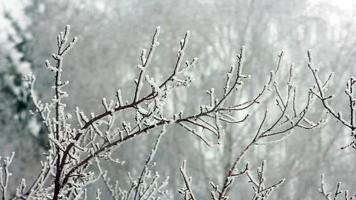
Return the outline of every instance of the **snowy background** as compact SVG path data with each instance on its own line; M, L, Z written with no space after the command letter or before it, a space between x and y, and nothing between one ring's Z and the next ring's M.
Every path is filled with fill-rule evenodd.
M9 155L12 150L16 152L13 170L12 191L23 177L31 181L40 169L39 164L47 145L46 132L35 117L28 112L33 106L21 77L32 72L37 77L36 92L41 99L48 100L53 94L51 88L53 76L44 69L44 62L55 50L55 38L65 25L70 24L74 35L78 37L78 43L66 59L64 77L71 83L67 90L71 97L66 100L70 111L78 105L87 112L101 113L101 98L114 96L116 89L121 88L124 95L131 95L141 48L147 48L156 27L161 26L160 43L151 64L150 75L159 78L168 74L174 65L179 42L186 30L191 30L191 40L186 52L187 58L200 58L193 73L193 82L189 89L176 92L175 101L168 104L170 110L193 110L201 102L205 101L204 91L223 83L226 73L242 45L246 47L245 73L252 75L239 99L251 99L264 84L269 72L275 68L279 52L284 50L284 58L281 65L282 75L288 73L288 66L292 64L295 70L294 80L300 95L296 98L301 101L313 82L313 78L307 67L307 51L311 50L314 64L320 69L320 74L324 79L332 71L336 73L328 91L338 97L331 103L336 110L344 111L348 109L344 96L344 87L349 77L355 75L356 51L356 3L351 0L222 0L165 0L61 0L0 0L0 156ZM259 145L250 150L244 159L255 167L265 160L268 170L266 174L272 182L284 177L287 181L273 194L272 199L323 199L318 190L320 185L320 175L325 173L329 189L341 180L351 190L356 188L354 178L356 153L352 148L339 149L350 142L349 131L331 117L326 125L309 131L296 129L284 141L266 145ZM163 177L170 176L168 189L173 199L178 199L177 189L183 185L179 169L182 160L188 160L190 176L194 176L194 188L200 199L208 199L209 180L220 183L231 162L248 142L264 113L256 110L248 122L242 125L225 127L226 137L218 147L207 147L200 141L180 128L171 128L163 138L155 160L157 164L155 168ZM125 183L128 172L138 173L157 135L146 135L121 146L117 154L120 159L127 161L121 166L107 166L110 176ZM247 179L243 178L236 182L232 190L232 199L247 199L251 197L251 188L245 187ZM316 121L323 113L323 107L316 102L310 110ZM100 182L88 189L102 186ZM106 194L104 188L103 193L104 200Z

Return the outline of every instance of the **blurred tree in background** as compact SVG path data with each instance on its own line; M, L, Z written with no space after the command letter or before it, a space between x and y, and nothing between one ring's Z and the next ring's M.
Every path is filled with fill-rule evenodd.
M13 187L21 180L21 176L25 178L33 177L33 173L39 170L27 166L35 165L41 158L41 152L45 146L46 137L41 130L41 125L37 118L32 116L29 111L33 106L27 84L23 80L23 76L32 72L33 67L33 63L29 54L32 48L30 45L32 39L32 34L28 29L31 24L31 19L27 16L25 11L26 5L19 2L18 6L5 6L0 8L0 22L1 26L0 41L0 96L1 101L0 108L0 125L1 129L0 148L0 152L7 154L13 151L19 152L19 157L15 162L16 164L14 170L19 172L11 186Z
M204 93L196 93L214 87L224 79L225 71L233 62L237 51L244 44L247 50L245 69L247 74L254 74L254 78L244 86L251 89L241 95L247 100L256 95L254 91L265 83L265 75L275 67L280 50L284 50L284 59L281 64L283 69L279 82L287 82L283 78L288 71L287 67L292 64L299 77L307 78L294 80L299 87L297 92L303 94L314 81L306 66L307 62L306 51L311 48L315 65L323 69L320 76L324 77L332 70L341 81L332 82L331 94L343 95L344 89L343 85L349 76L355 73L355 36L356 27L353 7L346 11L331 2L323 1L297 0L286 1L276 0L259 1L253 0L227 0L221 1L207 0L187 1L135 0L75 1L37 0L19 1L15 12L7 0L2 0L0 47L0 124L1 128L0 153L19 151L24 145L28 146L21 157L27 158L31 153L33 159L18 161L24 163L37 162L40 158L40 146L46 147L46 140L36 119L27 112L32 106L21 78L24 74L32 72L38 75L37 93L47 100L53 95L47 91L51 79L41 66L55 48L52 41L64 25L71 24L75 35L81 36L77 46L67 58L68 69L64 73L65 79L70 80L72 86L69 90L71 97L68 101L69 110L73 110L79 103L83 110L98 112L101 98L111 96L114 90L122 88L124 95L129 95L141 48L150 38L153 27L160 25L163 29L160 40L164 41L152 61L152 76L163 77L169 73L170 69L176 58L174 54L178 49L177 41L186 30L191 30L193 39L186 53L191 57L196 56L200 58L193 76L195 80L190 90L177 91L176 101L168 103L173 111L181 110L185 104L184 110L194 110L194 103L204 103ZM317 189L320 180L318 175L323 173L330 174L327 179L332 182L343 181L352 189L356 186L351 175L356 169L352 164L356 154L347 149L340 152L340 147L347 143L346 134L343 127L331 120L328 124L319 129L308 132L296 131L286 140L278 144L257 146L249 152L245 159L256 167L263 159L268 161L269 177L286 177L287 181L272 198L279 199L316 199L320 197ZM162 149L169 147L170 151L157 151L158 172L171 177L169 187L172 191L182 185L178 167L183 159L188 160L199 196L206 194L205 183L209 180L222 183L227 168L236 154L245 146L261 116L261 111L254 110L249 122L241 126L226 126L226 136L220 148L208 149L192 136L181 137L182 129L172 129L173 134L166 134L161 143ZM118 177L126 176L127 171L138 173L145 158L144 152L148 152L155 137L146 136L123 146L118 156L127 163L119 169L109 166L110 175ZM232 198L243 198L250 193L243 188L235 187ZM321 104L312 109L315 117L323 115ZM23 168L23 173L30 177L32 172L40 169ZM337 110L343 109L339 103L334 103Z

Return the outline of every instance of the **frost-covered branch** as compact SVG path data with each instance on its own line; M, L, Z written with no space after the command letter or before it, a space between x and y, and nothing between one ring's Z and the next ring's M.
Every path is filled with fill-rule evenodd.
M324 175L321 175L321 184L319 190L320 194L324 197L325 200L351 200L356 199L356 195L350 195L348 190L345 190L341 188L341 182L338 182L336 186L335 191L331 192L328 192L325 187L326 187L325 184Z
M266 186L266 179L264 174L265 170L265 161L263 161L260 167L257 168L257 176L258 177L254 178L251 173L248 164L246 164L245 169L240 171L236 171L231 177L238 177L244 175L246 175L249 181L254 192L252 199L255 200L266 200L272 193L276 189L284 183L285 179L282 179L270 185ZM188 177L186 170L186 163L184 160L182 167L180 168L184 182L185 187L178 191L183 195L185 200L193 200L197 199L194 194L191 185L192 181L192 177ZM225 196L221 197L221 192L222 194L224 187L221 191L218 186L212 182L210 184L213 189L210 193L211 200L225 199L229 199L229 196ZM233 179L229 179L229 187L233 184Z
M180 171L182 175L185 187L179 190L180 193L183 194L185 200L197 200L197 199L194 194L191 183L192 183L192 177L189 177L186 170L186 161L183 161L181 168L180 166Z
M63 184L65 184L83 167L95 157L107 157L112 151L116 147L120 144L141 134L147 133L157 127L172 124L178 124L205 142L209 145L214 145L204 134L203 130L212 133L216 136L217 142L221 137L223 131L221 123L241 123L248 117L246 116L242 119L235 119L228 113L241 111L257 103L263 92L254 99L237 105L225 105L225 101L229 98L241 83L242 79L249 77L241 74L242 68L243 48L238 58L237 70L231 70L230 73L234 73L233 82L230 84L226 84L229 88L225 94L219 99L215 98L213 88L209 94L212 100L209 105L200 105L200 112L192 115L184 116L182 110L172 116L164 116L163 111L164 105L172 90L178 87L185 87L190 80L189 76L185 75L190 68L195 65L197 58L190 62L185 62L185 67L181 67L181 63L183 58L185 48L188 42L189 34L188 32L180 43L181 48L179 51L176 64L171 75L160 84L150 77L146 75L146 82L151 88L151 92L142 97L135 97L133 102L129 103L123 103L123 98L120 91L117 92L117 99L116 103L103 99L104 113L97 115L93 114L89 117L78 109L76 113L78 122L81 126L74 138L67 146L64 152L62 163L68 158L72 149L75 149L75 143L79 141L90 141L86 145L79 148L89 148L90 153L83 153L80 160L72 165L64 175ZM115 131L111 128L115 120L115 113L128 109L135 110L136 113L134 119L133 124L125 121L122 122L122 126ZM156 32L152 44L157 44L158 30ZM93 143L97 138L102 138L101 143ZM141 56L143 61L147 61L144 52ZM144 69L139 68L141 74ZM153 46L149 52L153 51ZM89 140L84 138L90 137Z
M68 43L70 27L66 26L64 31L57 36L57 52L52 55L55 63L53 66L48 59L45 63L46 68L54 74L54 97L49 103L39 101L33 91L35 77L31 76L27 77L30 84L33 98L36 108L35 113L39 113L47 130L50 148L45 161L42 164L42 169L36 180L28 187L23 183L19 188L15 198L49 198L56 199L70 197L76 198L86 194L85 189L87 185L96 181L105 174L101 169L100 164L101 159L119 163L118 159L113 159L112 152L121 144L136 137L153 131L160 127L168 127L174 124L180 125L209 145L218 144L223 132L222 123L240 123L245 121L248 115L240 119L235 119L231 113L244 110L257 103L263 92L258 95L255 99L235 105L227 105L225 102L242 83L242 79L249 77L242 74L242 68L243 48L238 57L237 67L231 69L224 87L225 93L218 99L212 89L208 93L210 100L210 105L199 105L200 109L197 113L190 115L185 115L180 111L172 115L166 115L164 109L172 91L179 87L186 87L191 80L189 72L197 62L196 58L186 62L182 67L186 48L189 40L189 30L179 44L180 46L172 73L160 83L145 72L154 56L155 50L158 46L159 27L155 30L149 51L143 50L140 57L138 77L134 82L136 84L131 102L124 98L120 89L116 93L117 100L103 98L101 103L104 111L100 114L88 114L76 107L75 114L77 123L71 119L72 115L67 111L63 98L69 96L63 88L70 82L61 80L63 69L63 64L65 56L77 41L76 37ZM132 188L134 199L140 199L144 193L149 195L151 190L143 191L142 186L143 177L147 172L147 166L151 162L149 158L136 186ZM134 113L130 118L117 120L117 115L123 112ZM144 85L152 89L145 94L141 91ZM212 142L206 135L211 132L215 137ZM98 198L100 198L100 191L98 191ZM114 124L120 124L117 128ZM97 169L93 172L93 167Z
M217 199L221 200L228 199L230 189L236 177L235 174L239 174L238 166L248 150L255 145L268 143L281 141L287 137L292 129L296 128L309 129L314 128L323 123L323 119L316 123L311 122L306 118L308 113L312 96L310 92L308 95L305 104L299 112L296 108L295 87L293 84L293 74L292 67L290 67L287 85L286 83L287 95L283 99L280 90L281 90L276 78L277 73L280 68L280 64L283 53L278 56L277 66L275 71L270 73L270 77L268 81L264 86L261 93L262 93L266 90L271 90L272 87L276 94L276 106L280 109L280 113L275 117L268 117L269 111L267 108L265 111L263 117L259 125L253 138L237 156L226 175L221 189L215 189L213 192Z
M353 88L356 84L355 85L356 81L354 77L351 77L346 84L345 92L348 102L348 106L349 112L348 117L344 117L342 113L337 111L330 105L330 101L336 96L332 95L327 95L326 93L330 82L334 74L335 73L331 73L325 81L321 80L318 74L318 69L314 67L312 61L310 52L308 52L308 62L309 60L308 66L313 76L315 82L315 86L309 90L321 101L324 108L338 121L350 130L350 134L353 139L351 143L341 148L343 149L347 147L352 147L356 149L356 132L355 134L356 127L355 120L356 114L355 110L356 100L354 94Z
M264 112L264 116L250 142L237 156L226 175L221 189L212 182L211 198L220 200L228 198L230 189L235 178L248 172L248 166L240 172L237 168L246 152L254 145L277 141L287 137L291 129L298 128L310 129L318 126L322 121L314 123L306 118L312 96L310 91L303 106L296 105L296 88L293 84L293 71L291 66L285 89L277 81L277 73L281 67L282 52L278 57L278 63L276 69L272 71L266 83L258 93L251 99L235 103L234 97L237 92L244 89L242 84L251 76L243 74L244 58L244 47L240 50L235 64L227 72L225 81L221 87L222 93L217 92L218 88L212 88L207 91L208 104L195 105L197 109L185 115L184 110L175 111L172 115L165 111L167 102L173 98L171 94L178 88L186 88L192 80L189 73L196 64L197 58L192 59L184 62L186 49L189 41L190 34L189 30L180 42L176 60L172 72L160 81L148 75L147 70L159 45L158 39L160 28L155 30L149 49L141 52L137 78L134 82L135 86L131 97L123 96L119 88L116 93L116 100L104 97L101 102L102 106L102 112L98 114L86 112L77 107L73 118L67 110L63 99L69 95L63 88L70 83L62 80L65 56L77 41L76 37L69 41L70 26L66 26L64 31L57 36L57 51L52 56L54 64L47 60L44 65L54 75L53 82L54 95L51 101L43 103L36 96L33 91L35 77L31 76L27 77L31 87L32 95L36 108L33 112L40 115L44 125L47 129L49 148L45 159L41 164L41 170L36 179L28 186L25 180L21 182L13 199L86 199L88 186L102 179L114 199L134 200L143 199L153 199L163 195L167 180L160 182L158 174L152 174L150 169L161 137L171 126L178 125L210 146L219 145L224 135L224 125L243 123L247 121L250 114L248 109L262 102L267 94L276 95L275 104L279 112L271 115L268 109ZM122 163L112 154L120 145L132 139L157 131L162 131L157 140L137 179L129 174L131 184L129 189L122 189L117 182L113 183L108 176L108 172L102 169L102 162ZM185 189L181 190L186 199L196 199L184 163L180 169L185 183ZM102 190L98 189L96 199L102 199ZM270 191L269 187L260 186L265 189L259 192ZM240 119L234 116L242 116Z
M309 90L321 101L323 106L327 111L332 116L344 126L350 130L350 136L354 139L349 144L341 148L342 149L349 147L356 149L356 132L355 134L356 127L355 120L356 114L355 110L356 100L354 94L354 88L356 81L354 77L351 77L346 84L345 92L348 103L347 108L348 106L349 112L349 117L344 117L341 112L337 112L330 104L330 100L334 99L335 95L327 95L328 86L331 80L335 73L330 73L328 77L325 81L322 81L318 73L318 69L314 67L312 61L311 54L308 50L308 66L313 76L315 82L315 86ZM321 180L320 193L328 200L344 199L347 200L356 198L356 195L350 196L348 190L341 190L341 182L337 183L335 192L333 193L326 192L324 180L324 175L322 175Z
M8 196L7 192L8 192L9 179L12 174L10 171L10 168L9 168L13 160L15 153L13 152L10 157L0 158L0 195L2 200L6 200L9 199Z
M140 175L137 179L134 179L130 173L128 174L131 184L130 188L127 189L120 187L118 180L112 181L108 175L108 171L105 171L102 177L107 189L110 193L113 200L138 200L156 198L162 197L166 195L165 187L168 185L168 177L161 182L160 181L160 176L157 172L153 173L150 169L154 166L153 160L155 156L159 146L162 136L166 133L165 126L157 138L155 143L144 165Z
M282 179L275 183L271 185L267 186L265 185L266 179L264 174L265 166L265 161L263 161L261 165L262 166L257 169L257 177L255 180L248 170L246 173L247 177L248 177L249 181L252 185L252 189L254 190L254 194L252 198L254 200L266 200L270 196L272 192L282 184L284 183L285 179Z

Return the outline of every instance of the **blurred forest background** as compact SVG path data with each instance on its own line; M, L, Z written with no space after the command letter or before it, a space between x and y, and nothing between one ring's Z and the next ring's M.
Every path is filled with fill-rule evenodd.
M43 67L45 61L55 49L55 36L66 24L70 24L74 33L79 39L77 45L66 59L64 77L70 81L68 104L71 111L78 105L85 111L98 113L101 108L101 97L112 97L118 88L122 88L125 96L132 87L141 49L147 46L156 26L161 26L160 44L150 68L152 76L159 77L170 72L174 64L179 41L187 30L191 30L192 38L187 50L188 58L198 57L199 61L194 72L194 79L190 89L177 92L175 101L170 104L172 110L182 109L187 110L195 109L204 98L204 91L213 87L222 88L226 72L243 44L246 48L245 74L252 75L241 98L250 99L264 84L269 72L275 68L279 52L284 51L281 77L288 73L288 66L293 64L295 71L295 80L299 93L305 95L313 82L313 78L307 67L307 50L311 50L314 62L323 77L333 70L336 77L331 84L330 92L343 97L345 83L349 77L355 74L356 52L356 4L351 1L277 0L178 0L76 0L0 0L0 155L8 155L12 150L16 152L13 171L17 172L12 184L17 186L23 176L32 181L39 168L39 162L46 147L46 134L39 121L27 112L33 107L21 77L31 72L37 76L36 91L45 101L53 95L50 89L52 78ZM353 149L340 150L350 139L344 127L330 119L326 125L309 131L296 129L287 139L277 143L255 146L244 159L255 167L263 160L267 161L267 175L271 181L285 177L286 181L273 195L272 199L323 199L318 191L321 174L325 173L329 188L339 181L348 185L348 189L355 189L356 155ZM177 200L176 188L183 186L179 168L183 159L188 161L190 175L194 177L194 188L200 199L208 199L207 194L209 179L220 184L234 157L250 140L263 113L257 109L245 124L224 127L227 133L220 147L207 147L200 141L180 128L173 128L164 136L156 157L156 169L161 175L170 177L168 189ZM107 166L110 176L124 182L128 172L138 173L153 143L155 135L147 135L124 145L118 150L119 158L127 162L121 166ZM248 199L252 190L245 186L248 179L242 178L237 181L233 188L232 199ZM323 109L317 101L311 109L316 120L323 113ZM332 103L335 109L343 112L345 103L341 99Z

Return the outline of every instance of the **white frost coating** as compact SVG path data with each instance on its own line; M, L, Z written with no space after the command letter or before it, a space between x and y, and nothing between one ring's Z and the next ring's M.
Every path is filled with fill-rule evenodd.
M180 48L174 65L169 75L159 80L148 76L149 65L153 58L158 43L159 27L157 27L148 50L142 50L141 55L141 61L135 82L134 90L125 92L133 95L126 98L125 104L120 89L116 94L117 100L114 107L114 102L103 98L102 103L105 110L97 114L91 113L88 117L76 107L76 113L77 123L70 119L63 99L66 95L64 86L69 83L61 80L62 71L66 69L62 62L77 39L68 40L70 29L68 25L58 37L58 53L53 55L54 60L53 64L46 62L47 68L55 74L53 102L45 103L36 102L37 111L42 117L48 130L49 144L48 156L43 163L41 172L28 191L18 189L27 199L46 197L54 199L61 199L65 197L77 199L79 194L86 194L86 189L90 183L94 183L102 178L115 200L148 199L165 199L162 189L167 183L167 179L161 182L159 174L150 170L154 165L154 157L159 146L160 138L172 124L178 125L209 146L215 146L220 143L226 126L244 122L253 106L263 101L267 88L276 89L278 106L275 116L267 116L267 110L263 116L254 121L257 125L255 135L239 155L233 162L225 177L222 185L218 187L214 184L211 195L220 200L229 198L229 189L233 183L235 178L241 175L249 174L248 167L244 170L237 170L245 153L251 147L270 138L275 140L287 134L291 130L279 130L283 125L288 124L293 128L310 128L311 123L304 124L306 115L311 97L308 95L307 105L300 110L293 109L289 107L294 104L290 91L285 98L279 92L281 86L274 80L269 82L251 99L235 99L237 89L243 89L242 83L248 76L243 74L243 63L244 51L242 47L235 67L231 68L227 75L226 83L219 88L208 90L209 97L204 100L208 105L200 105L198 101L196 107L188 111L183 116L183 111L166 113L165 103L174 100L171 94L174 94L178 86L185 90L193 78L189 75L197 59L180 64L185 61L184 55L190 35L188 30L180 44ZM133 140L143 135L154 134L156 129L161 131L155 143L151 150L141 173L136 177L129 172L129 178L132 188L122 188L110 179L101 166L101 160L114 161L111 156L115 149L126 141ZM253 188L263 188L254 194L259 197L267 196L284 181L282 180L268 187L264 185L264 162L257 172L257 178L249 176ZM188 174L185 161L181 169L185 188L179 191L188 199L196 200L192 179ZM97 189L97 199L101 198L101 191ZM143 87L152 89L141 93ZM234 116L247 116L241 119ZM276 75L272 72L271 79ZM290 83L293 75L290 73Z
M149 84L154 90L154 91L158 93L158 96L162 96L163 92L162 91L158 85L154 80L154 79L149 77L149 75L146 75L146 80Z

